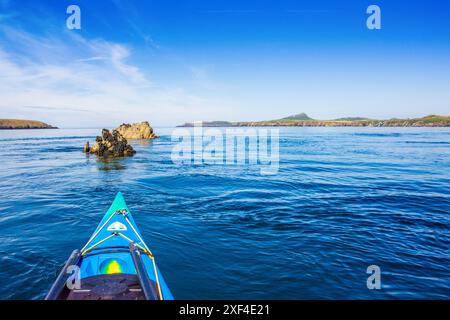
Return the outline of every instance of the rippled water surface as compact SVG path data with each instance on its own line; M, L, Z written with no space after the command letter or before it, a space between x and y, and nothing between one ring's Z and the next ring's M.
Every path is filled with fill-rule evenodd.
M44 297L61 267L73 249L83 247L118 191L122 191L144 237L154 252L160 267L175 297L181 299L311 299L450 298L450 197L450 129L396 128L280 128L280 165L278 175L262 176L259 169L251 166L197 165L172 164L171 154L174 143L170 138L171 129L157 129L162 138L149 143L135 143L136 157L104 162L83 154L81 148L87 140L93 140L99 130L84 130L0 131L0 299L39 299ZM368 290L366 268L374 263L382 270L382 290Z

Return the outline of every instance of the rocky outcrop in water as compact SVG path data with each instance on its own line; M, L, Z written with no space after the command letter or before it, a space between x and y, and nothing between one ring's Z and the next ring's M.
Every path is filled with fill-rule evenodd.
M121 134L124 138L129 139L152 139L159 138L154 132L152 127L150 126L149 122L146 121L144 122L132 124L123 124L117 128L115 130Z
M83 150L86 153L95 154L101 157L115 157L132 156L137 152L128 143L127 139L120 134L117 130L113 130L112 133L106 129L102 129L102 135L96 137L96 142L91 148L88 141Z

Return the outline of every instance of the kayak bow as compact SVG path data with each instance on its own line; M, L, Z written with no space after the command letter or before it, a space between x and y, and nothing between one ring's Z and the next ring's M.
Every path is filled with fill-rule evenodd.
M173 297L162 276L156 264L154 256L144 241L134 221L121 193L119 192L110 208L85 246L80 250L73 251L55 282L47 295L45 300L97 300L101 299L118 300L173 300Z

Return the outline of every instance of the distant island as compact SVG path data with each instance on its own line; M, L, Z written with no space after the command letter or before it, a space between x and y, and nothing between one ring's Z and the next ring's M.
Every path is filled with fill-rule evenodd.
M40 121L30 120L7 119L0 119L0 129L6 130L9 129L57 129L57 127L55 127Z
M179 127L193 127L197 125L205 127L229 127L236 126L236 123L234 123L226 121L204 121L206 122L192 123L186 123L182 125L176 126Z
M320 120L312 119L304 113L298 114L275 120L248 122L238 122L216 121L198 123L204 127L246 127L269 126L288 126L311 127L450 127L450 116L429 115L421 118L401 119L396 119L378 120L360 117L352 117L340 118L332 120ZM194 127L197 123L186 123L178 127Z

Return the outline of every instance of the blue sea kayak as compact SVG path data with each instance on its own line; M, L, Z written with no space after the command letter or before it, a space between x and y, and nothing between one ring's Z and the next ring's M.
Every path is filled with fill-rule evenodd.
M155 262L155 258L142 237L120 191L111 206L87 243L81 250L74 250L56 280L46 297L46 300L173 300L172 294Z

